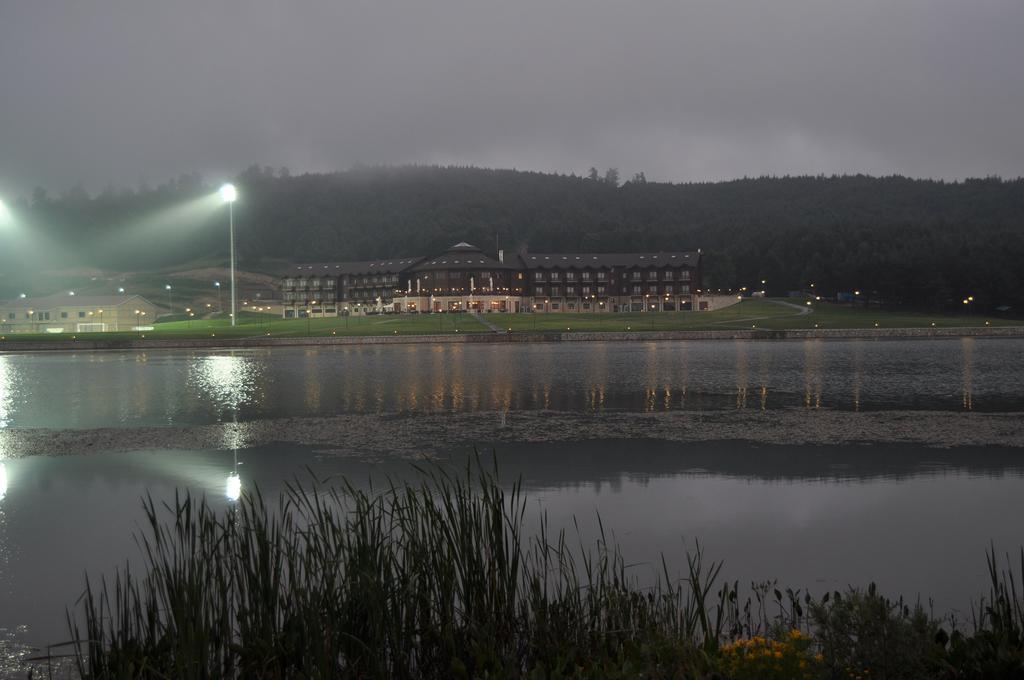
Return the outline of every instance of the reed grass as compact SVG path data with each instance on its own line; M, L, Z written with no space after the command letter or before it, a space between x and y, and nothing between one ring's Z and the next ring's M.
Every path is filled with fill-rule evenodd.
M705 561L699 548L688 557L685 574L676 579L664 563L656 583L642 588L604 529L592 545L564 531L552 533L544 516L535 535L523 535L527 503L519 483L504 489L494 469L475 459L460 473L433 466L421 469L421 481L358 489L348 483L293 482L270 504L257 492L244 495L231 509L218 511L193 494L176 495L173 504L145 500L146 530L137 537L144 564L141 576L126 565L110 579L89 580L77 610L67 613L79 672L85 678L241 678L656 677L705 678L717 668L722 643L759 635L783 635L801 630L816 637L815 649L829 653L820 664L821 677L837 677L855 667L887 667L889 677L911 677L898 669L938 668L934 659L984 662L987 647L968 644L988 634L1011 664L1020 661L1024 619L1017 575L998 567L993 550L989 557L994 590L977 611L974 636L946 637L939 623L900 602L890 603L871 589L815 598L805 593L757 583L743 600L737 582L720 582L721 563ZM904 640L900 651L864 646L865 631L886 621L888 639ZM898 654L910 649L913 664Z

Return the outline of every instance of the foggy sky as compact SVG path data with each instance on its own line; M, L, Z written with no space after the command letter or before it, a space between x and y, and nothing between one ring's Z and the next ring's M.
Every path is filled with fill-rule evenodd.
M868 173L950 178L1024 175L1024 7L1022 0L706 0L515 0L217 1L0 0L0 194L26 193L37 184L58 192L81 180L91 192L112 184L160 183L183 172L199 171L212 183L253 163L290 167L293 172L345 169L355 164L448 163L585 173L587 168L617 166L624 178L639 170L658 180L706 180L765 174Z

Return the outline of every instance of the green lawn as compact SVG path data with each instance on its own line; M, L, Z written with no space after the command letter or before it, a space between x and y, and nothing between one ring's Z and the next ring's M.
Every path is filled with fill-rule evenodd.
M989 318L982 315L966 316L876 311L819 303L808 306L797 301L748 300L714 312L675 312L508 314L487 314L481 317L497 327L517 332L637 331L664 330L810 329L962 327L1024 325L1024 321ZM415 335L490 332L489 328L473 314L425 314L283 320L273 315L240 312L238 326L232 328L226 318L182 320L158 323L153 331L75 334L8 334L4 341L53 341L81 339L97 340L144 337L153 339L236 338L259 336L284 337Z
M842 329L859 328L891 328L962 327L994 325L1024 325L1024 321L989 318L980 315L964 316L894 312L858 309L818 302L808 306L801 300L747 299L722 310L706 312L561 313L539 314L491 314L486 317L491 323L516 332L619 331L667 330L805 329L822 328ZM805 308L810 311L800 313Z
M222 318L157 323L152 331L130 332L38 334L7 334L4 341L55 341L129 339L144 337L148 339L235 338L260 336L287 337L359 336L445 334L490 332L488 328L471 314L387 315L343 318L320 318L285 320L272 315L241 312L238 326L231 327L228 319Z

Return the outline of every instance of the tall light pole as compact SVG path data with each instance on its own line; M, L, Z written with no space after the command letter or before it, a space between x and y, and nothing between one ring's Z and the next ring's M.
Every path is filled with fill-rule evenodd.
M221 282L217 281L213 283L217 290L218 294L218 313L223 313L223 309L221 295Z
M173 315L172 292L172 287L170 284L166 284L164 289L168 291L169 305L169 313Z
M237 199L237 189L231 184L226 184L220 188L220 196L223 202L227 203L229 207L230 254L231 298L231 326L236 326L236 292L235 269L235 252L233 218L233 204Z

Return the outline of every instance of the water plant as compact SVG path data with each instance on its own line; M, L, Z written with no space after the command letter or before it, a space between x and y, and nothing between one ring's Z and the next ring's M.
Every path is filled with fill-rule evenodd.
M743 599L737 582L720 582L721 563L705 561L698 546L677 578L665 563L655 584L639 584L618 548L601 531L592 545L563 530L552 533L544 516L535 534L523 535L526 500L519 484L504 488L493 470L474 458L464 471L453 473L435 465L420 469L421 481L360 489L348 483L294 482L271 504L257 492L245 494L230 510L216 510L203 499L185 493L164 506L145 500L146 530L137 536L142 558L141 572L127 563L112 579L88 580L78 609L67 614L79 673L83 678L347 678L606 678L810 678L1011 677L1024 672L1024 620L1017 576L997 566L994 549L989 557L993 591L975 614L974 631L949 633L922 609L884 598L873 586L814 597L767 582L754 584Z

